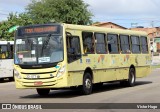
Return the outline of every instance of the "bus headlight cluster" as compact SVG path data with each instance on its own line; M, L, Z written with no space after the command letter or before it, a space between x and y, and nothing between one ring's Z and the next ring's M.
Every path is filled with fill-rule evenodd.
M15 68L14 71L14 76L20 79L21 79L21 77L19 73Z
M58 77L62 76L65 72L66 69L64 65L62 68L61 67L57 74L57 78Z

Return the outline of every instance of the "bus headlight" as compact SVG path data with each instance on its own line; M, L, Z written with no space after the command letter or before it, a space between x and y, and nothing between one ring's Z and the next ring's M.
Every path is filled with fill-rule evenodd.
M57 74L57 78L58 77L62 76L65 72L66 68L65 70L65 66L64 66L61 68L60 69Z
M14 70L14 76L18 78L19 79L21 79L21 77L19 73L15 68Z

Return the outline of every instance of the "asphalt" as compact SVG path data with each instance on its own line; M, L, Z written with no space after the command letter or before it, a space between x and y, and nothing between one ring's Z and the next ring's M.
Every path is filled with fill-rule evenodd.
M14 82L1 82L0 85L0 103L64 103L64 107L66 103L81 103L82 105L85 103L98 103L96 104L105 103L159 103L160 101L160 96L159 92L160 88L160 76L159 71L160 73L160 68L156 68L158 69L154 69L150 75L146 77L137 79L136 84L134 87L121 87L118 82L116 83L106 83L100 88L98 88L94 89L93 94L89 95L82 95L78 92L80 91L70 90L52 90L49 95L45 97L41 97L36 93L35 89L16 89L15 86ZM63 109L62 110L63 106L62 104L62 108L57 109L37 110L0 110L0 112L52 112L101 112L140 112L159 112L159 110L143 109L85 109Z

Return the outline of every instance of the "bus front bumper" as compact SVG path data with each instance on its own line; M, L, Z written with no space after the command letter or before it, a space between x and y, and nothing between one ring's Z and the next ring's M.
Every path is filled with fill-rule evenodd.
M37 88L58 88L67 87L67 80L66 80L62 77L60 78L45 79L41 80L35 80L21 79L15 78L15 82L17 90L18 89L28 89L26 88L30 89L34 88L32 89Z

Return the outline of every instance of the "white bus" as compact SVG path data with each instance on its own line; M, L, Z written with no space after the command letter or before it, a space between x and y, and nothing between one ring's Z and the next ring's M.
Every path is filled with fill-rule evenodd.
M12 80L13 80L13 51L14 41L0 41L0 81L4 80L4 78L8 78Z

